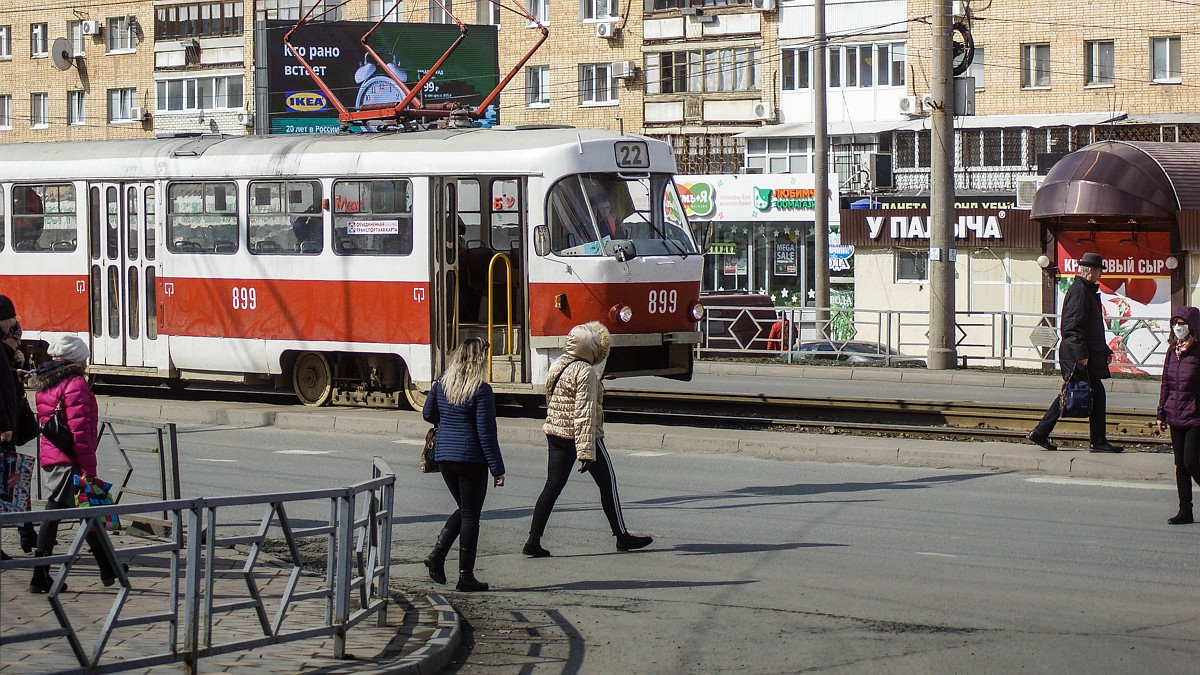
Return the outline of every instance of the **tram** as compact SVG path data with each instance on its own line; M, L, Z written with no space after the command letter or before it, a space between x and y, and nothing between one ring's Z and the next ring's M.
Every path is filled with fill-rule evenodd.
M0 145L0 211L0 291L15 300L28 347L37 355L54 335L71 332L91 342L91 372L98 377L151 378L179 386L194 381L266 384L292 389L306 405L419 406L456 344L470 336L485 337L491 345L489 379L496 391L536 399L571 326L600 320L614 335L606 376L654 375L690 380L699 318L702 257L673 182L674 161L669 146L659 141L615 132L558 127L497 128L400 133L177 138Z

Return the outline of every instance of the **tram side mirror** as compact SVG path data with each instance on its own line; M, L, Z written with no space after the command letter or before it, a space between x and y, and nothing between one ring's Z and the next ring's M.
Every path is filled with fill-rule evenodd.
M637 255L635 246L633 242L628 240L621 240L619 241L614 241L612 252L615 259L619 262L625 262L634 259Z
M550 251L550 240L548 226L544 225L538 225L534 231L534 247L536 255L540 257L546 256Z

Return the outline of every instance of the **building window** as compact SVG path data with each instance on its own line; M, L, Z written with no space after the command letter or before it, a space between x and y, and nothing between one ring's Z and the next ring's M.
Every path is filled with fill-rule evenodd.
M586 21L607 21L612 19L618 17L618 8L616 0L581 0L581 20Z
M550 102L550 66L542 66L530 66L526 68L526 103L528 107L548 107Z
M842 86L842 65L842 49L839 47L830 47L828 55L828 70L827 83L829 88L837 88Z
M810 49L783 49L781 63L782 89L786 91L792 91L807 90L811 88Z
M1050 87L1050 43L1022 44L1022 88Z
M30 52L32 58L42 58L48 56L48 41L47 43L48 28L46 23L37 23L31 25L31 33Z
M971 64L966 73L966 77L974 77L976 90L984 88L985 84L984 74L985 54L985 47L976 46L973 55Z
M1181 41L1179 37L1163 37L1151 39L1151 67L1152 81L1157 82L1177 83L1181 81Z
M897 249L895 253L895 273L896 281L928 281L928 250L901 250Z
M543 25L549 25L550 21L550 0L530 0L528 7L529 11L534 17L539 22ZM534 25L527 22L527 25Z
M1085 46L1084 60L1085 64L1085 85L1095 85L1112 84L1114 80L1114 49L1115 45L1113 41L1086 41Z
M914 132L895 132L894 137L894 166L898 169L905 169L926 168L930 167L931 151L931 136L929 130Z
M0 129L11 130L12 126L12 95L0 95Z
M80 90L68 91L67 100L67 121L68 125L82 125L86 123L84 91Z
M125 17L108 18L106 35L107 39L107 49L108 53L134 51L136 47L136 31L133 24Z
M395 0L370 0L368 7L368 21L377 22L384 18L384 14L395 5ZM399 23L403 22L403 7L397 7L386 19L385 23Z
M108 89L108 120L110 123L115 122L125 122L132 121L131 111L135 103L136 93L136 89L132 88Z
M33 93L31 96L31 127L35 129L43 129L48 127L48 93Z
M877 86L890 86L901 87L906 85L906 43L902 42L875 45L877 69Z
M318 7L308 18L312 21L342 21L342 6L346 4L345 0L302 0L271 0L260 0L258 5L257 16L264 19L296 20L308 13L314 6Z
M477 23L481 25L490 25L499 26L501 22L501 8L499 4L486 0L477 0Z
M226 1L175 5L156 8L155 39L159 41L185 38L202 37L236 36L243 34L243 1L230 2Z
M156 112L171 112L228 109L239 109L244 107L243 92L243 75L236 75L164 80L156 81Z
M67 37L69 41L73 55L78 57L86 55L85 46L85 37L82 30L82 21L76 20L67 22Z
M610 104L618 102L618 86L617 79L612 76L611 63L601 63L599 64L580 64L579 69L579 79L580 87L579 96L581 105L598 104Z
M429 0L429 19L430 23L437 23L446 24L453 23L452 11L453 12L452 0L441 0L440 5L438 0Z
M0 60L12 59L12 53L11 48L12 44L11 35L11 25L0 26Z
M810 173L812 164L812 138L752 138L747 140L745 168L758 170L762 173Z
M755 48L723 49L664 52L646 55L646 94L692 93L740 91L759 91L759 50Z

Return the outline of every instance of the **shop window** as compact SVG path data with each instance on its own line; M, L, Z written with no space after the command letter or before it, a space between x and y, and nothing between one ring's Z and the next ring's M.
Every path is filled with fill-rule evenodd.
M923 282L928 281L928 250L895 250L895 276L897 281L918 281Z

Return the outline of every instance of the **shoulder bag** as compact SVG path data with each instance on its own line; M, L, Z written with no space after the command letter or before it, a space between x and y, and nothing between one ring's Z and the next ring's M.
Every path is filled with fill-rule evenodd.
M52 414L40 428L42 436L44 437L65 454L70 457L74 458L74 446L73 435L66 421L63 402L60 398Z
M1080 376L1077 369L1064 381L1060 397L1060 417L1073 418L1090 418L1092 407L1092 392L1089 380L1085 374Z
M434 424L426 433L425 440L420 459L420 471L423 473L439 473L440 469L434 458L434 450L438 425ZM428 396L436 396L436 389L439 381L435 381L431 387Z

